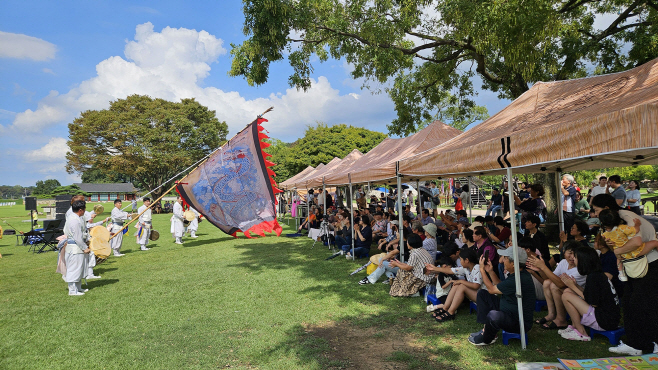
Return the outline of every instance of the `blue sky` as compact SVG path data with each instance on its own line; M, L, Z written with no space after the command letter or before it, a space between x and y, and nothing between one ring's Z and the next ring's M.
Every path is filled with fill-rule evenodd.
M276 109L267 115L270 122L266 126L271 136L289 142L303 135L305 127L319 121L331 124L345 123L383 132L395 115L392 102L386 95L374 95L360 89L361 83L350 79L348 64L340 60L314 64L314 86L306 93L289 87L287 81L291 69L285 60L272 66L269 81L260 87L250 87L244 79L227 77L230 66L230 43L239 44L246 38L242 33L243 19L241 1L160 1L156 2L114 1L4 1L0 3L0 156L0 184L29 186L40 180L55 178L65 185L78 181L80 176L65 172L67 125L83 110L108 108L109 101L137 93L176 101L185 97L193 97L217 112L217 117L229 125L229 137L271 105ZM479 105L486 105L492 115L510 102L498 100L493 93L482 91L477 99Z

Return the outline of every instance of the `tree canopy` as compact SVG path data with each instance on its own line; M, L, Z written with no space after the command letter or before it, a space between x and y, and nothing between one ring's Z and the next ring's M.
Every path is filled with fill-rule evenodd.
M36 187L33 192L34 195L47 195L51 194L54 189L60 187L61 185L59 181L55 179L48 179L44 181L40 180L36 182Z
M84 174L91 170L89 178L103 177L98 172L131 178L136 186L152 190L225 143L229 127L215 117L215 112L200 104L193 99L184 99L179 102L171 102L161 99L154 99L147 96L133 95L126 98L111 102L109 109L85 111L69 125L69 139L68 144L70 151L67 155L67 172ZM156 195L167 189L160 189Z
M230 76L242 76L251 84L263 84L268 80L270 63L282 60L286 54L293 71L288 84L303 89L310 88L313 56L323 62L330 58L343 59L354 66L352 78L366 78L366 88L371 82L388 83L386 90L395 104L398 116L388 127L390 134L409 135L436 117L458 127L486 117L486 111L474 103L474 82L482 80L482 88L497 92L500 98L513 99L525 92L533 82L561 80L626 70L658 57L658 0L528 0L489 1L471 0L344 0L244 0L245 19L244 32L249 38L240 45L232 45L233 60Z
M343 158L356 148L364 154L373 148L386 138L385 134L343 124L328 126L323 123L319 123L315 126L308 126L303 137L290 145L277 139L270 139L271 146L266 150L273 156L269 159L276 164L273 169L277 175L276 182L282 182L302 171L309 165L315 167L321 163L327 163L335 157Z

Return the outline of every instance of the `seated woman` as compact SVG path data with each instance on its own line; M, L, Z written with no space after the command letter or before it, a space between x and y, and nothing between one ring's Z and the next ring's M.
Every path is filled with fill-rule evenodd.
M484 287L476 254L469 248L461 250L459 255L461 267L436 267L429 263L425 265L428 272L437 273L442 273L450 275L456 275L465 277L465 280L454 279L449 282L452 286L444 304L440 304L435 307L436 311L433 315L438 322L442 322L454 320L457 309L461 304L465 297L474 302L477 300L477 294L480 289Z
M407 216L403 216L403 230L405 239L408 236L412 233L413 233L411 226L411 219ZM399 229L396 229L395 237L389 242L387 244L386 250L389 250L398 249L399 245Z
M493 246L492 242L488 239L486 228L482 226L477 226L479 227L475 227L473 238L477 252L477 260L482 256L488 251L488 258L492 263L494 267L494 271L498 271L498 265L499 257L498 259L497 249Z
M493 220L494 224L496 228L496 233L492 232L488 227L485 230L489 239L491 240L495 247L499 249L502 248L504 249L511 235L511 231L506 221L500 216L496 216Z
M589 226L583 221L576 219L569 233L569 237L565 232L560 232L560 243L558 247L559 251L562 252L564 244L568 239L572 239L578 242L583 246L590 247L587 238L589 234ZM554 254L549 262L551 266L555 266L562 258L561 252L558 254Z
M357 258L366 257L369 255L370 247L372 243L372 232L367 215L362 217L358 217L354 219L354 256ZM352 244L342 245L342 250L345 252L348 259L352 258L351 252Z
M543 283L545 279L535 270L531 269L531 265L526 266L526 271L532 276L535 289L536 300L545 300L545 297L543 287ZM523 238L519 242L519 247L525 250L528 258L538 258L537 250L535 245L532 240ZM503 280L503 278L500 279Z
M385 239L379 239L377 248L383 252L388 252L393 250L392 241L399 241L399 230L398 226L399 222L396 220L392 220L389 224L391 231L392 235L387 236Z
M399 268L398 272L391 285L389 295L397 297L415 297L419 296L419 290L429 283L432 277L424 274L424 269L426 265L434 262L434 257L429 254L426 250L422 248L422 242L417 234L412 234L407 238L407 246L410 251L407 263L400 262L399 260L395 259L389 263L389 268Z
M566 312L561 298L564 290L567 287L562 280L562 276L567 276L574 279L577 284L581 286L585 285L585 277L579 274L574 261L574 251L582 245L576 241L570 240L565 243L564 259L557 266L555 271L551 271L541 257L533 258L528 257L529 268L539 273L544 280L543 285L544 294L548 309L548 314L535 322L543 329L564 329L567 327Z
M378 261L379 263L377 269L365 278L359 281L359 285L375 284L381 276L386 275L389 279L393 279L397 273L400 267L394 267L390 265L391 261L399 257L400 253L399 249L395 248L390 251L382 258ZM410 247L404 248L404 260L408 262L410 255ZM387 279L384 283L388 285L391 281ZM409 239L407 236L407 243L409 243ZM371 258L371 262L374 256Z
M584 288L577 284L573 278L563 275L562 279L567 287L562 296L562 301L572 320L572 325L558 332L565 339L581 341L588 341L592 340L587 334L585 326L602 331L614 330L618 328L621 317L619 300L615 289L602 269L600 260L596 251L590 247L580 247L576 249L574 261L581 276L586 276L586 283Z
M298 228L298 232L301 232L302 228L308 230L309 228L313 228L311 223L315 222L316 218L317 209L316 206L312 206L311 210L311 214L306 218Z
M352 230L350 226L350 219L346 218L345 213L338 213L338 221L334 224L335 236L335 242L337 246L341 246L351 244Z

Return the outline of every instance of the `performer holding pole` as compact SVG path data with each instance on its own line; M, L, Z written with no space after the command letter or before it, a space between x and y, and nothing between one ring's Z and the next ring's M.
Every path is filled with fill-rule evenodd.
M93 269L96 265L96 257L93 251L87 254L87 269L85 279L98 279L102 277L94 274ZM87 231L93 227L98 226L105 222L109 220L109 218L99 222L94 223L92 222L97 215L96 211L92 212L85 211L82 218L85 224ZM83 195L73 195L71 201L71 205L76 201L80 200L84 201L87 198ZM74 214L71 206L64 216L68 219L69 216ZM102 209L102 206L99 207Z
M136 235L137 244L139 244L142 251L150 250L146 246L149 242L152 226L152 216L150 207L151 201L149 197L143 197L143 205L138 209L139 217L138 224L135 226L139 229Z
M122 203L120 199L116 199L114 202L114 207L111 213L112 225L111 232L115 234L110 241L112 250L114 251L114 257L120 257L125 255L120 253L120 250L122 246L123 237L123 233L118 233L124 230L124 221L131 217L132 215L128 213L121 210L121 205Z
M171 218L171 232L175 240L175 244L183 245L182 239L184 231L184 226L183 222L184 218L182 204L182 200L179 194L177 198L173 208L173 214Z

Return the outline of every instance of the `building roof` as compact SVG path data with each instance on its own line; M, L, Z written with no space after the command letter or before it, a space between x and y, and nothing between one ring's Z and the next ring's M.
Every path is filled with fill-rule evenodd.
M136 193L137 190L132 183L75 183L82 191L90 193Z

